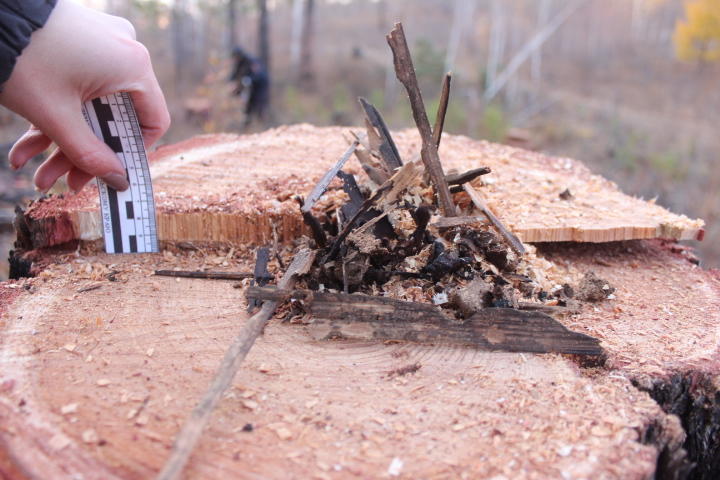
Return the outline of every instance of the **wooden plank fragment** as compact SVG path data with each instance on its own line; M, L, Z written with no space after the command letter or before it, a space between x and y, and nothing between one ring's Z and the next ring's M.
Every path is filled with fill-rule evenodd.
M440 208L444 216L449 217L456 216L457 212L450 193L439 157L436 143L433 138L433 133L430 126L407 43L401 23L396 23L394 28L386 38L391 48L397 77L404 86L409 97L414 119L422 140L421 156L436 191Z
M572 332L548 315L535 311L523 311L507 308L486 308L464 321L451 320L437 307L429 304L402 301L384 297L318 292L307 290L288 290L269 288L250 287L246 294L249 300L253 299L277 302L292 298L303 301L304 307L318 319L331 320L325 338L340 337L359 338L367 340L390 340L437 344L448 343L473 346L485 350L544 353L561 353L587 355L599 355L603 353L598 340L585 334Z

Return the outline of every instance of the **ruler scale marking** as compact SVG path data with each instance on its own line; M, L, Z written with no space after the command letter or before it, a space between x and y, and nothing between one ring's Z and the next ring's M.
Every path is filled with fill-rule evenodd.
M125 167L130 188L124 192L117 192L98 179L103 229L107 253L142 253L159 251L154 202L150 174L140 126L129 93L122 92L85 102L83 114L97 137L106 143L117 155Z

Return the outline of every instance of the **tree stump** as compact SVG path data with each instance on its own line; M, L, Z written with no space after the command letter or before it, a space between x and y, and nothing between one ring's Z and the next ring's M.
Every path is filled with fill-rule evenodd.
M558 319L568 328L600 338L608 358L590 365L580 357L489 352L455 346L312 339L307 326L274 319L254 347L212 419L186 470L186 478L623 478L684 478L691 470L697 479L717 476L718 348L720 313L720 275L697 267L674 240L634 240L625 242L538 245L537 254L549 274L576 278L592 270L616 288L614 299L584 306L579 313ZM44 250L34 253L37 277L0 285L0 470L7 478L150 478L159 471L186 416L207 387L226 348L247 318L244 290L248 282L158 277L151 275L157 269L252 271L252 249L217 241L213 245L187 244L184 236L160 254L110 256L86 245L76 251ZM253 197L261 171L268 171L266 194L287 195L312 184L300 173L314 163L279 131L232 140L238 146L250 142L256 155L228 178L204 176L202 161L224 163L231 150L217 150L205 160L195 157L197 142L217 142L218 136L164 149L184 167L163 175L163 158L155 160L156 192L162 216L170 211L163 201L182 202L182 212L223 210L221 196L236 188L230 206L259 217L285 200ZM453 159L453 147L479 148L471 163L489 163L501 179L519 162L542 158L547 165L569 165L584 178L600 182L576 162L550 158L458 137L444 138L441 156ZM90 202L90 192L40 203L48 216L30 218L70 218L81 200ZM287 162L294 178L281 180L279 165L250 167L261 159L265 148L278 154L285 148L304 163ZM198 175L228 186L214 204L212 185L197 181ZM499 180L487 195L501 216L507 213L501 206ZM305 132L325 146L312 127L288 127L291 137ZM407 151L420 145L405 132L396 137ZM322 162L329 167L343 151L342 141ZM211 237L218 224L204 223ZM269 233L247 233L265 241ZM512 152L496 159L491 152ZM293 225L284 234L300 233ZM511 216L502 219L516 229ZM254 223L257 232L266 226Z

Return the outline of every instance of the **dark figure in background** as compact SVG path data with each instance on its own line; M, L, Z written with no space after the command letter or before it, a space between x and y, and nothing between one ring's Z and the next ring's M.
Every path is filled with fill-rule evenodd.
M238 83L234 92L235 95L242 95L246 97L245 116L244 127L248 126L255 117L262 122L266 121L270 98L270 81L268 72L263 63L240 48L237 47L233 49L233 70L229 80ZM247 91L246 95L243 94Z

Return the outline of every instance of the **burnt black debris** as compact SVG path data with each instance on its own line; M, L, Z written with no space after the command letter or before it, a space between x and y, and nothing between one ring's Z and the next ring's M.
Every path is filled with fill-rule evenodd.
M312 235L316 253L312 267L297 285L309 292L328 292L335 301L353 304L352 300L341 295L359 294L408 302L399 309L418 312L427 307L443 315L442 329L477 330L479 318L492 318L500 328L508 328L507 348L533 348L525 351L546 351L522 329L522 325L536 325L536 335L549 339L571 338L558 352L599 352L595 340L566 330L533 305L546 306L554 313L566 308L575 292L570 286L555 289L549 294L541 288L529 263L523 260L526 252L522 243L487 207L480 192L470 184L491 170L485 166L465 172L445 175L439 165L436 150L428 152L426 118L418 126L423 136L423 163L418 158L403 163L388 127L375 107L360 98L366 118L366 133L353 132L354 140L348 151L354 153L365 174L357 177L343 170L345 157L331 168L309 195L313 205L300 204L303 217ZM589 275L577 290L584 301L599 301L612 293L611 286ZM396 60L396 69L411 64L402 42L391 43ZM471 196L472 205L460 210L447 186L463 187L452 192ZM375 338L411 337L386 325L382 335L376 332ZM404 71L397 74L409 91L415 91L413 76ZM342 329L335 325L325 337L334 339ZM319 202L321 194L334 196L335 202ZM348 322L357 312L349 316L338 321ZM343 197L347 198L341 206L337 200ZM393 31L402 34L400 26ZM494 310L506 313L487 313Z

